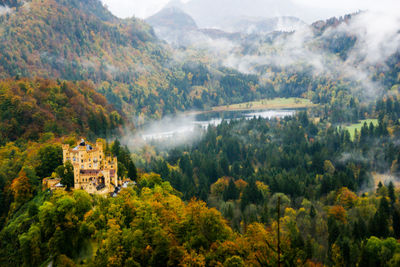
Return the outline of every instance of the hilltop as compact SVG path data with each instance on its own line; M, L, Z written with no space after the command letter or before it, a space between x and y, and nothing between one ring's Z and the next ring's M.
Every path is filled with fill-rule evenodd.
M136 19L120 20L115 17L97 0L78 1L72 0L47 0L43 1L34 0L24 2L18 7L13 7L9 13L0 17L2 24L0 35L1 39L0 52L0 66L3 78L18 75L30 77L39 76L47 78L54 77L72 80L85 80L90 79L94 81L110 80L135 82L138 78L134 70L143 65L150 71L141 73L142 76L149 76L152 71L162 72L161 59L153 56L155 52L162 49L155 44L156 38L148 25Z
M80 1L70 0L33 0L10 6L10 11L0 16L0 78L21 77L38 77L76 81L87 80L94 82L96 90L104 95L115 108L127 116L135 116L137 122L142 122L149 117L158 118L164 115L193 108L200 108L234 102L247 101L248 95L254 93L247 89L257 85L257 81L239 73L236 78L245 85L238 87L231 83L225 85L219 82L223 77L231 75L232 70L224 70L209 64L208 56L195 53L193 58L188 51L175 51L156 37L152 28L144 21L134 18L122 20L115 17L97 0ZM232 90L238 98L229 98ZM238 93L243 90L247 92L243 94Z
M3 145L10 141L21 140L36 140L47 133L54 134L59 136L74 133L87 135L91 137L95 136L108 137L120 133L119 128L124 125L124 116L117 111L108 102L104 96L95 91L93 83L87 82L62 82L39 78L31 79L8 79L0 81L0 145Z
M194 30L198 28L193 18L180 9L176 7L168 7L170 8L165 8L156 14L146 19L147 23L154 27L165 27L178 30Z

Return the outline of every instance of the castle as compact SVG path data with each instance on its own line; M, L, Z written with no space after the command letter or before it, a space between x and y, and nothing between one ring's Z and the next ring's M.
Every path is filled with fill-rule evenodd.
M117 157L106 157L103 151L103 143L98 141L94 147L82 139L76 146L72 148L67 144L62 146L63 152L63 163L70 161L74 168L74 189L82 189L91 194L106 194L114 192L119 183L117 172L118 168Z

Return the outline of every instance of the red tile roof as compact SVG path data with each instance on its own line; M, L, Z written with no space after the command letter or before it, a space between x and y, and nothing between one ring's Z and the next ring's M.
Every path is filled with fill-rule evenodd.
M99 174L100 170L80 170L80 174L91 175L95 175Z

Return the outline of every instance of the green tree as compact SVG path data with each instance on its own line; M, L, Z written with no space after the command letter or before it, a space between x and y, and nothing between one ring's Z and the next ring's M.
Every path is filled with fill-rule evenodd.
M229 180L229 184L228 186L223 193L223 197L224 201L233 200L235 200L239 198L239 191L236 186L232 179Z
M128 178L132 179L133 180L137 179L137 170L135 165L131 159L130 159L127 166L128 172Z
M388 195L391 201L392 206L393 204L394 203L396 202L395 190L394 185L392 181L391 180L388 186Z
M61 184L65 185L67 187L67 191L68 190L73 187L74 187L74 169L72 164L68 161L64 164L66 165L61 165L58 167L57 167L56 171L58 175L61 179Z
M379 237L387 237L389 234L389 221L390 211L389 204L386 198L387 197L382 197L380 203L379 207L377 211L372 219L370 223L370 230L371 234L372 234Z
M225 261L223 266L226 267L243 267L245 266L244 262L240 256L234 256L229 258Z
M398 239L400 238L400 211L398 207L395 207L393 213L393 228L395 237Z
M260 204L263 200L263 196L261 192L258 188L254 179L251 179L245 189L244 189L242 198L241 203L241 208L243 211L245 207L249 204Z
M62 164L62 150L61 146L49 144L50 145L46 145L40 149L38 155L39 159L39 163L35 170L36 170L36 174L41 178L49 177L56 168Z
M112 154L117 157L119 157L120 153L121 146L119 141L120 140L116 139L113 144L111 150Z

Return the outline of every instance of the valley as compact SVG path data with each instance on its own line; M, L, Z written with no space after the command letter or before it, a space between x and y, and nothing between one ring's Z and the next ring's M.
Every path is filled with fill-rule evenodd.
M268 0L159 0L5 0L0 2L0 266L105 266L222 266L226 267L263 266L400 266L400 28L399 5L395 0L342 2L338 1Z

